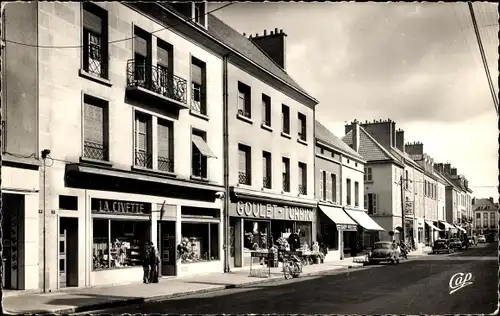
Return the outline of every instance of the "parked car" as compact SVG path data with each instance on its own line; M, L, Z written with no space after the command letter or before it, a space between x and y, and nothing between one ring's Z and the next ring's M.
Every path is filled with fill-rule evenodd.
M373 249L368 256L368 260L370 264L377 264L381 262L386 261L393 263L391 264L399 263L400 259L399 254L392 246L392 242L386 241L381 241L379 242L375 242Z
M461 240L457 238L451 238L449 241L449 247L453 248L454 249L461 249L463 248L463 244Z
M455 250L453 248L449 246L449 241L445 239L439 239L435 241L434 242L432 249L432 253L435 254L443 252L450 254Z
M477 238L477 242L480 243L486 243L486 239L484 235L479 235Z

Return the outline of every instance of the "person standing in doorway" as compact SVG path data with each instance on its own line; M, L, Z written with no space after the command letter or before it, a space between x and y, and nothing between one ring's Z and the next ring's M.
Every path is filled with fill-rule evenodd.
M150 243L150 250L151 248L150 254L150 258L151 274L150 281L153 283L158 283L159 281L159 270L158 272L159 266L159 254L155 246L151 241Z
M151 267L150 260L151 254L150 256L151 251L150 244L151 243L147 242L144 247L143 258L142 256L143 274L143 282L147 284L148 283L150 283L150 277Z

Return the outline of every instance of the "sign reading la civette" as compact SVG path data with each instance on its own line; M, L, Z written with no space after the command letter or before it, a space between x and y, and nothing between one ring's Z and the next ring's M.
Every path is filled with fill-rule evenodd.
M303 221L312 222L315 218L313 209L309 209L290 206L279 206L274 204L270 204L238 201L237 203L231 203L230 214L231 216L261 219L275 219L284 220Z
M135 215L151 214L151 203L146 203L130 201L113 200L93 198L91 200L92 213L123 214L137 214Z

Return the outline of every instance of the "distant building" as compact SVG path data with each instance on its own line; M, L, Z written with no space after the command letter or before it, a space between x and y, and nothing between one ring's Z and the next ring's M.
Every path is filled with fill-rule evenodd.
M473 218L474 218L473 223L473 231L474 235L484 235L488 241L497 241L499 232L499 212L498 214L499 207L498 203L495 203L492 197L488 198L472 198Z

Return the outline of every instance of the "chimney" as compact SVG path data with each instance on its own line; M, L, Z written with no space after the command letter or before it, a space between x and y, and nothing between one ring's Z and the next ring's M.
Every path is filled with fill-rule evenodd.
M396 132L396 149L397 147L400 151L405 152L404 134L404 131L400 129L399 128Z
M445 164L444 165L444 172L449 175L451 175L451 164L447 163Z
M382 120L375 120L363 123L361 125L366 131L382 145L387 148L390 148L394 144L395 146L395 122L392 122L390 119L386 121Z
M457 169L455 168L451 168L450 173L451 175L456 176L457 174Z
M493 197L489 197L488 201L489 200L493 205L494 203Z
M274 28L274 34L271 30L270 34L267 34L267 30L264 30L264 35L262 36L257 35L251 40L275 62L282 68L285 70L286 68L286 40L287 34L281 30L278 34L278 28Z
M357 120L354 120L352 123L352 132L353 130L352 137L352 143L351 147L357 152L359 153L360 139L360 137L359 124Z

